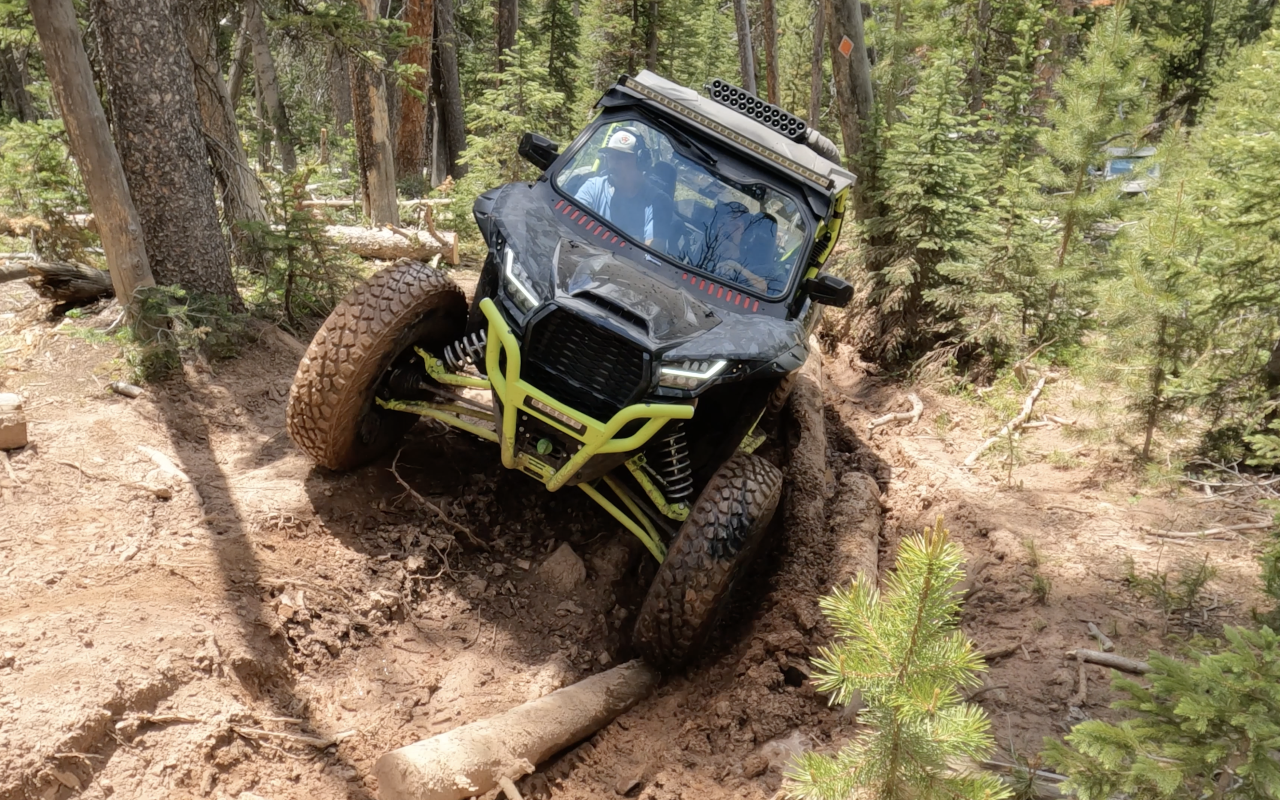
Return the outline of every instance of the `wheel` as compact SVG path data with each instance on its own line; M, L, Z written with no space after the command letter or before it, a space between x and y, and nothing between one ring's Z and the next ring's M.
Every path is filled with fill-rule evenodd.
M385 410L373 402L389 366L414 345L436 350L462 336L468 308L463 293L446 275L419 262L405 260L380 271L360 284L335 308L315 336L299 366L290 392L287 414L287 429L294 442L320 465L337 471L353 468L376 458L397 442L418 419L416 415Z
M714 628L735 581L741 577L760 548L766 530L778 506L783 476L776 467L756 456L738 452L718 469L698 498L688 519L683 523L646 596L635 626L634 642L646 661L663 671L679 667L696 654Z

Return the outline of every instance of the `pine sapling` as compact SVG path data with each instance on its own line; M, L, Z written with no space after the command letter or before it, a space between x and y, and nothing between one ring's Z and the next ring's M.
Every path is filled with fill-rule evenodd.
M970 765L990 753L993 744L987 717L980 707L962 701L958 688L978 686L983 660L957 626L961 598L955 588L963 575L961 550L949 539L940 517L934 527L904 541L882 596L873 579L863 575L848 589L838 589L820 603L836 631L836 641L814 660L816 687L844 706L860 693L864 706L859 719L868 727L833 756L805 753L790 772L786 790L791 798L838 800L853 797L881 800L928 800L932 798L1005 798L1011 794L999 779Z
M1226 648L1217 654L1201 654L1194 663L1185 663L1153 652L1150 658L1149 688L1128 678L1114 681L1113 689L1128 696L1112 707L1138 712L1136 717L1115 725L1099 721L1081 722L1067 735L1065 743L1049 740L1044 756L1050 765L1069 777L1062 788L1083 800L1105 800L1115 797L1148 800L1179 798L1230 798L1270 800L1280 796L1280 763L1274 756L1280 745L1280 637L1266 626L1257 631L1225 627Z

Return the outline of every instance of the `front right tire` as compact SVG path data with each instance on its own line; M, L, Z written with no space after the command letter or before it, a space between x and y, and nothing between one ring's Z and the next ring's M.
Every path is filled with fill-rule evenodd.
M762 547L767 528L777 508L782 488L782 472L758 456L739 452L726 461L715 473L697 499L691 514L681 527L653 581L637 619L633 641L646 661L665 672L682 666L697 654L713 631L735 585Z

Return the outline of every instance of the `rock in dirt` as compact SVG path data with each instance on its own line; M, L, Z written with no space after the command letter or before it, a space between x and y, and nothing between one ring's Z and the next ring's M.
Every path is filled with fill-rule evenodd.
M11 393L0 393L0 450L18 449L24 447L28 442L27 426L23 409L23 401L20 395Z
M1002 562L1008 561L1013 564L1021 561L1025 552L1025 548L1017 536L1009 530L1001 528L991 531L988 535L988 540L992 554Z
M555 593L562 595L568 594L586 581L586 568L584 562L574 551L568 543L564 543L549 556L539 568L539 575Z

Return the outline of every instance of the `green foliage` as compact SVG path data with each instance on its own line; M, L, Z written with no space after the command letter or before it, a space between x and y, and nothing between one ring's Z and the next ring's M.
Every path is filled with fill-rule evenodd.
M137 320L124 345L125 361L132 371L132 380L139 383L160 380L179 367L184 357L195 356L218 359L233 357L244 339L247 316L230 308L227 298L213 295L190 296L178 286L157 286L138 290Z
M979 707L963 702L957 688L976 686L983 662L957 625L960 599L954 587L963 575L961 550L949 539L940 517L935 527L903 541L883 596L866 576L820 601L824 612L836 630L836 643L823 649L814 663L816 688L831 695L831 703L847 704L859 694L865 706L859 718L868 728L831 757L807 752L789 773L787 791L790 797L838 800L855 796L887 800L911 798L1003 798L1010 793L995 776L956 766L960 762L984 758L993 747L986 715Z
M1118 725L1089 720L1074 727L1064 743L1047 740L1046 761L1069 778L1064 788L1083 800L1105 800L1121 796L1139 800L1210 797L1270 800L1280 796L1280 764L1273 755L1280 744L1280 638L1267 626L1255 632L1229 627L1223 631L1228 643L1220 653L1200 653L1193 663L1184 663L1153 652L1150 658L1149 688L1128 678L1115 680L1113 689L1127 696L1112 707L1136 712L1137 716Z
M536 131L555 137L566 131L555 124L563 109L564 98L562 94L548 89L548 75L544 56L538 54L525 35L520 33L510 53L504 72L485 75L489 85L469 110L472 120L464 162L468 165L467 175L458 185L457 194L468 209L476 196L500 184L536 177L538 171L516 154L519 138L524 131Z
M1132 557L1127 557L1125 579L1130 588L1139 595L1153 599L1167 616L1175 611L1195 608L1198 604L1202 590L1217 574L1216 568L1209 564L1207 557L1201 559L1187 558L1180 560L1172 571L1160 571L1158 565L1151 574L1145 575L1138 572Z
M265 225L240 222L248 234L246 246L254 249L256 260L265 264L264 272L245 274L242 280L246 297L258 314L266 316L299 333L326 317L361 275L359 271L324 234L325 222L301 203L310 196L306 186L313 178L315 167L307 167L282 178L279 190L264 197L274 224Z
M84 231L70 224L69 215L86 210L87 202L77 169L70 156L62 122L57 120L40 120L26 123L14 121L0 127L0 220L9 217L23 219L18 229L30 231L38 250L55 257L68 258L77 256L87 242Z

